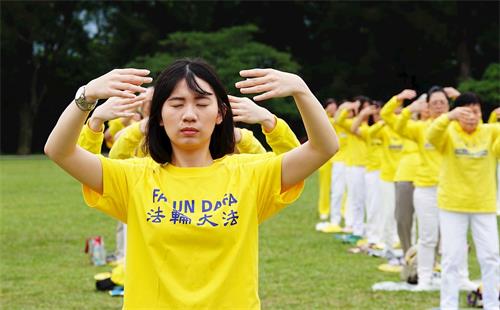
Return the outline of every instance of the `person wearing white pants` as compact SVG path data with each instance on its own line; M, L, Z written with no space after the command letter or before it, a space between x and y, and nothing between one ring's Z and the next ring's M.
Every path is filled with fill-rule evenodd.
M361 166L352 166L347 168L347 189L348 201L350 202L348 210L351 210L353 235L360 237L364 235L364 218L365 206L364 208L365 200L365 168Z
M460 282L459 275L460 263L467 255L467 232L470 225L478 259L481 271L481 277L483 285L483 297L484 309L499 309L498 296L499 298L498 283L500 278L499 267L499 244L497 222L496 214L482 213L470 213L452 212L444 210L439 210L440 229L442 237L442 246L443 250L442 265L442 282L441 305L442 309L454 309L458 308L458 295Z
M334 162L332 166L331 183L330 213L330 221L332 225L340 225L341 220L342 218L341 213L342 199L346 189L346 165L342 162Z
M414 191L414 204L416 211L418 223L418 239L417 258L418 264L417 268L419 288L423 290L430 289L435 258L436 249L438 245L439 233L439 214L437 204L437 187L433 186L427 187L416 187Z
M382 197L382 223L383 227L382 232L382 242L384 245L384 250L389 257L393 254L393 245L396 240L395 236L397 235L396 230L396 222L394 214L395 208L395 183L383 180L381 181Z
M383 226L382 219L383 221L382 210L382 199L381 186L380 173L379 169L374 171L370 171L365 174L366 194L366 232L367 240L369 244L377 244L381 242L381 231Z
M496 204L495 167L500 156L500 127L481 123L481 102L478 96L472 93L464 93L457 97L454 110L441 116L434 121L427 132L427 138L443 155L438 188L438 199L440 227L442 244L442 272L440 305L441 309L459 309L459 269L466 253L466 239L468 227L470 222L480 268L483 288L483 308L487 310L500 308L499 295L500 263L498 232L496 214Z

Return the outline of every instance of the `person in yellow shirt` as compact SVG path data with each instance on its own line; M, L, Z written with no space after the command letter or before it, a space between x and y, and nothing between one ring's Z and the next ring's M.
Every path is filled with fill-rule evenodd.
M371 101L368 97L358 96L354 102L350 103L344 103L345 109L341 109L340 113L336 119L337 124L342 127L347 131L348 141L348 149L349 155L346 160L347 202L347 213L352 219L352 236L345 240L351 243L356 243L358 240L363 238L364 232L365 193L365 166L367 163L367 145L364 139L351 131L353 120L360 110L369 105ZM346 221L346 227L350 226L349 221Z
M354 118L351 130L365 141L368 147L368 156L365 175L366 193L366 236L369 247L374 248L378 247L382 239L382 208L382 201L380 183L380 169L382 158L382 142L380 138L375 138L370 135L370 130L373 130L373 126L379 127L384 125L380 120L380 112L381 102L376 102L372 105L368 106L361 110L358 116Z
M271 153L252 155L243 154L226 156L234 151L234 134L232 114L228 97L212 68L201 60L182 59L172 63L157 78L146 139L150 158L126 160L115 160L92 154L76 146L79 132L95 101L113 96L134 97L127 90L138 92L146 91L139 85L151 82L148 70L130 69L118 69L92 80L78 91L74 101L64 111L50 135L45 146L45 153L67 172L84 185L84 196L88 205L128 224L127 268L123 309L152 308L234 308L259 309L258 284L258 223L276 213L299 196L306 178L332 157L338 149L337 137L321 106L300 76L271 69L241 70L240 75L246 79L235 84L243 94L259 93L253 100L261 101L277 97L293 96L304 122L309 140L291 151L277 156Z
M378 126L372 126L370 129L370 136L381 139L382 143L382 159L380 171L382 203L381 211L383 220L382 240L384 247L385 256L390 259L396 257L393 247L397 240L397 224L395 218L396 199L395 184L395 177L401 159L406 148L408 147L403 138L389 126L384 122L384 115L387 115L388 103L385 103L380 112L382 119L382 124ZM399 266L399 259L397 263Z
M414 204L413 200L414 182L416 171L420 161L417 145L412 141L401 135L405 146L394 177L395 187L395 216L397 228L397 233L403 252L403 257L412 245L412 236L414 217ZM394 127L400 117L401 119L401 114L396 116L395 111L401 111L400 106L403 101L413 99L416 95L416 91L409 89L405 89L390 99L384 107L382 117L388 126L400 134L399 130Z
M440 304L441 309L459 309L459 268L466 254L467 232L470 225L480 267L483 290L483 309L500 309L498 287L500 276L499 244L496 212L495 166L500 154L500 150L494 146L500 135L500 126L481 123L481 102L478 96L472 93L463 93L454 102L455 107L451 112L443 114L432 123L426 135L427 139L442 155L438 193L439 221L442 245L442 272Z
M441 155L424 136L433 120L449 110L449 98L456 98L460 93L452 87L443 88L436 86L430 89L425 97L421 97L413 102L407 107L403 109L395 124L395 128L401 135L417 144L421 160L415 176L415 187L413 199L418 221L418 248L417 252L418 268L418 285L417 290L434 290L438 285L432 277L435 264L435 254L438 249L439 230L437 198L437 188L439 177L439 167L441 163ZM460 269L460 288L467 290L475 290L478 286L469 280L467 256L465 258ZM416 121L411 119L412 114L419 113L428 108L430 118L426 121ZM391 101L391 109L401 107L402 101L395 97Z
M255 104L252 100L242 97L229 96L235 121L243 122L249 124L260 124L266 140L275 154L282 154L300 145L298 140L293 132L285 121L277 117L266 109ZM125 128L115 142L112 147L109 154L109 158L116 159L126 159L134 157L145 157L148 150L144 150L144 145L143 145L146 128L149 118L149 114L152 95L150 92L153 88L149 87L142 104L144 119ZM258 154L267 152L250 130L235 127L234 131L235 135L235 148L238 153ZM125 261L126 245L126 224L118 220L116 231L116 248L114 256L116 260ZM82 133L89 133L84 135L82 141L89 145L88 149L102 144L102 132L98 133L98 129L94 130L87 129L90 126L84 126ZM118 97L109 98L106 103L97 108L96 112L104 109L118 109L116 101L124 100ZM103 119L99 116L103 112L91 117L92 124L95 124L95 119ZM100 154L100 146L97 151L92 153ZM97 124L93 128L100 128Z
M497 215L500 215L500 159L497 164ZM493 124L498 123L500 119L500 107L499 107L494 110L491 113L488 120L488 123Z
M330 221L325 224L318 225L317 230L326 233L352 232L352 217L349 216L348 210L344 212L345 226L343 229L340 225L343 217L342 210L342 206L348 205L345 201L346 185L346 167L345 163L347 159L349 150L348 147L348 137L347 130L340 126L339 125L335 118L338 116L345 107L345 102L343 102L334 113L332 106L330 106L331 111L329 113L335 117L329 118L331 124L337 134L339 142L339 150L330 160L331 164L330 175L330 187L329 191L330 195Z
M330 207L331 181L332 164L332 160L330 160L318 169L319 183L318 190L319 188L318 199L318 212L320 221L316 226L316 230L320 230L327 226L328 222ZM324 103L325 111L333 127L333 118L337 109L337 104L336 100L332 98L328 98Z

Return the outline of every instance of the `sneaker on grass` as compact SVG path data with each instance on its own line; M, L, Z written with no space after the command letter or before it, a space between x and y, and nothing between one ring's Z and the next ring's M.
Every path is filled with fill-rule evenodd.
M320 231L324 233L340 233L342 232L342 228L339 225L335 224L327 223L327 225L323 226L321 230Z

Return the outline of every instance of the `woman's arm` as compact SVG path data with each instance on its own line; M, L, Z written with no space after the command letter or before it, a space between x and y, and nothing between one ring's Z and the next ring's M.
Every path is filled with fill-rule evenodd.
M244 94L257 93L262 93L254 97L254 100L259 101L277 97L293 96L299 111L302 117L305 128L309 138L308 142L284 154L282 163L281 186L283 192L297 183L303 180L330 159L338 151L338 140L336 134L329 121L320 103L312 93L306 84L299 76L271 69L254 69L250 70L244 70L239 73L247 80L236 83L236 87Z
M90 111L83 111L72 101L61 115L57 123L49 136L44 149L47 156L76 179L89 187L98 193L102 193L102 169L100 161L97 156L81 148L76 145L80 131ZM139 86L144 83L150 83L152 79L145 76L149 74L149 70L127 69L116 69L100 77L93 80L86 85L85 92L85 97L88 102L92 102L101 99L106 99L113 96L127 98L131 99L124 102L125 110L129 110L140 105L142 102L133 102L136 96L131 92L144 92L147 90ZM118 116L128 116L131 112L118 112Z
M377 108L375 106L371 105L370 105L361 110L359 114L354 119L351 126L350 131L355 134L359 136L361 136L361 134L359 128L362 123L368 116L377 112Z

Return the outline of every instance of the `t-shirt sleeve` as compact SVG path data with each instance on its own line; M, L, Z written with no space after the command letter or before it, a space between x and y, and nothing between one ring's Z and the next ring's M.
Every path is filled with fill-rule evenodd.
M95 208L127 224L128 203L130 190L136 178L138 165L137 161L131 160L117 160L99 156L102 165L103 179L103 191L102 195L94 191L85 185L82 186L83 195L86 203L90 207Z
M281 192L281 173L283 154L264 159L256 163L254 175L256 179L258 198L257 196L258 219L259 223L260 223L277 213L289 204L290 204L300 197L304 187L304 181L301 181L284 192Z

